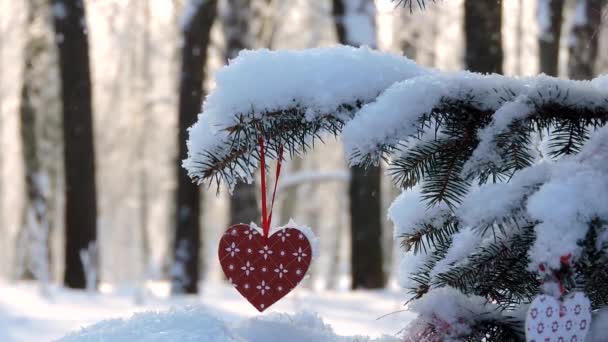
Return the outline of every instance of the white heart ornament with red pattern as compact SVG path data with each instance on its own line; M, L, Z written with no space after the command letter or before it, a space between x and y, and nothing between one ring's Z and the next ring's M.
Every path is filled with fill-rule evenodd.
M589 300L584 293L579 292L575 292L564 297L561 302L553 297L546 295L541 295L535 298L528 310L525 323L526 341L531 342L583 342L589 330L591 323L591 305Z

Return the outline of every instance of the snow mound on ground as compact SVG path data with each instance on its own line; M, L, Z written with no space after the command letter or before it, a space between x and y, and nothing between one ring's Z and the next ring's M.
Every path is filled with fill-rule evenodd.
M209 314L205 309L198 307L186 307L162 312L153 311L134 314L130 319L112 319L103 321L70 334L59 340L59 342L101 342L105 341L118 342L129 342L133 341L148 342L192 341L237 342L245 341L229 330L223 322Z
M221 342L277 342L281 341L300 342L345 342L349 341L370 342L395 342L400 340L389 336L384 336L377 339L361 336L342 336L336 335L331 326L327 324L316 314L303 312L294 314L284 314L276 313L252 318L230 325L209 314L207 310L201 307L186 307L162 312L148 312L135 314L130 319L114 319L103 321L68 335L57 342L100 342L108 341L115 342L140 341L147 342L198 341Z

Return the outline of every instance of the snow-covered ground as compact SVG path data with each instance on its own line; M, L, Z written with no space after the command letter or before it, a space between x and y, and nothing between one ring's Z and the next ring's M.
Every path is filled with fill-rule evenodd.
M170 333L172 324L177 329L189 329L189 324L195 327L218 318L216 328L226 327L245 340L253 339L247 333L257 330L285 330L285 320L309 326L303 330L311 333L310 341L319 340L319 336L346 336L363 335L373 337L384 335L393 335L404 327L413 315L404 311L403 303L404 293L392 290L343 292L312 292L305 289L297 289L270 309L268 313L260 314L231 288L220 284L205 285L200 296L187 296L176 298L167 298L168 289L165 284L150 284L148 293L142 303L137 304L135 290L126 288L116 289L108 285L101 286L101 293L85 293L59 288L52 288L50 297L41 296L39 289L35 284L23 283L11 284L0 281L0 342L52 341L100 321L116 318L128 318L137 312L176 309L168 313L140 315L128 321L110 321L85 330L89 339L73 339L69 341L101 341L112 338L112 342L117 342L114 335L103 335L108 331L116 332L130 330L130 325L139 330L148 322L152 321L156 330L160 327ZM329 330L315 316L307 313L316 313L333 331ZM276 313L297 314L289 316L280 316ZM156 337L153 341L169 340ZM188 317L196 319L189 323ZM293 335L298 331L291 329Z

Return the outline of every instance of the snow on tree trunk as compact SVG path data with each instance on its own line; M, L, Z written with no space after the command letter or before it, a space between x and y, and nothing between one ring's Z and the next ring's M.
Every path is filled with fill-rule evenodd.
M569 48L568 75L570 79L592 79L595 74L595 66L598 54L598 44L600 32L600 26L602 22L602 9L606 2L605 0L577 0L575 9L573 25L571 29L570 35L568 43Z
M203 85L205 77L204 69L207 62L207 49L209 44L211 27L215 19L217 2L213 1L191 0L185 10L182 24L183 34L182 63L179 97L179 133L178 140L180 161L187 157L187 147L185 142L188 136L187 128L196 121L203 97ZM199 220L200 214L200 190L190 180L185 170L181 167L181 163L176 163L178 180L176 211L176 227L174 243L174 263L171 274L173 294L186 293L198 293L197 285L199 277L199 258L201 245Z
M465 0L465 17L464 21L465 33L465 64L467 69L474 71L485 73L503 73L502 23L502 0L492 1Z
M94 146L93 139L92 104L88 38L84 1L52 0L55 30L55 40L59 50L59 54L63 111L64 139L64 158L66 178L66 225L65 260L66 264L64 278L65 285L74 288L84 288L88 285L85 272L80 256L82 250L88 250L89 246L95 244L97 237L97 213ZM94 269L98 265L89 265ZM91 260L98 261L93 256Z
M351 168L351 179L349 185L349 190L351 221L351 285L352 289L361 288L380 288L385 286L385 277L383 269L381 202L381 168L377 166L368 167L355 166ZM377 47L376 28L376 10L374 2L370 0L333 0L333 11L338 39L341 44L353 46L366 46Z
M539 56L540 72L544 73L551 76L558 76L559 70L559 56L561 35L563 20L563 15L565 0L540 0L538 3L538 22L540 31L538 39L539 45Z
M225 59L228 61L238 56L239 52L244 49L249 49L253 47L253 37L250 26L252 18L252 5L251 0L225 0L221 9L221 18L226 42L225 49ZM260 222L260 215L256 193L257 193L256 187L254 183L244 183L242 182L235 185L230 200L230 217L229 221L231 224L256 222Z

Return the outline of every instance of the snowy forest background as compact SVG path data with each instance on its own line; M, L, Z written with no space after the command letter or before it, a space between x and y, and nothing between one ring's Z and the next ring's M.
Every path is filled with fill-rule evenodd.
M86 34L89 43L95 159L97 243L89 255L94 265L98 250L97 283L134 286L142 290L151 282L168 282L175 273L175 235L179 208L177 192L180 163L179 114L180 79L184 28L192 18L191 3L186 0L86 0ZM27 0L0 0L0 141L3 152L0 161L0 280L13 281L37 279L42 285L63 283L65 266L65 193L60 75L52 17L63 16L62 1ZM446 0L428 4L425 10L410 11L388 0L361 1L351 17L336 14L336 0L218 0L216 15L208 16L211 32L206 67L205 89L213 88L213 73L242 49L299 49L343 44L364 45L409 56L421 65L447 70L471 69L470 59L487 51L485 46L466 46L466 13L477 0ZM398 193L388 176L382 176L380 195L366 199L379 204L380 210L356 211L361 216L377 216L380 230L377 241L367 239L360 250L380 252L380 281L351 281L351 270L359 267L351 256L351 216L348 205L355 195L348 193L351 176L340 143L331 139L304 157L284 165L274 222L285 224L290 217L313 228L321 240L321 252L303 286L315 291L360 288L396 288L396 255L401 252L385 213ZM608 27L605 0L502 0L502 31L495 34L501 38L503 50L500 64L504 75L535 75L541 72L583 80L608 71ZM259 200L242 200L243 209L234 213L236 203L223 187L218 195L213 188L201 188L200 219L200 281L223 283L224 279L216 257L217 242L226 227L243 219L238 213L258 211ZM558 23L562 38L557 48L551 47L550 7L564 5L563 21ZM23 114L24 88L34 89L27 99L37 111L33 121ZM357 38L340 35L340 25L345 23L358 28ZM586 8L602 8L598 20L589 20ZM243 189L244 196L259 193L254 189ZM35 183L39 193L33 193L27 183ZM38 16L31 18L32 8Z

